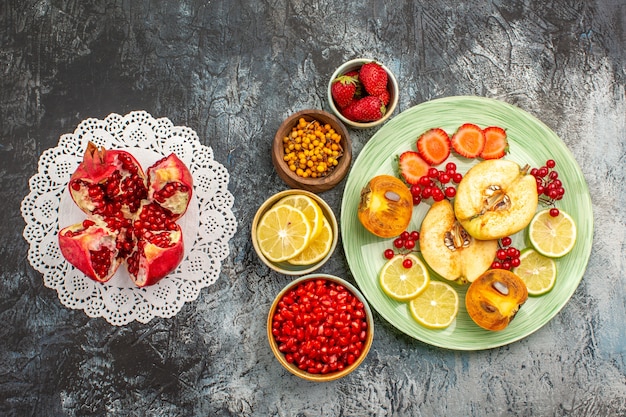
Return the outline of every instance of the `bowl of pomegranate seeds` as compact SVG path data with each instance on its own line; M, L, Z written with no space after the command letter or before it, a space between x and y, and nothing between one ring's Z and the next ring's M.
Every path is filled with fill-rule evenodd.
M374 331L372 313L362 294L350 283L338 277L325 274L312 274L295 279L279 293L271 306L268 316L267 331L270 346L275 356L283 367L293 374L309 381L324 382L335 380L345 376L355 370L366 357L372 344Z
M272 145L272 162L279 176L288 186L317 193L329 190L338 184L346 175L350 167L352 156L351 141L346 127L334 116L326 111L314 109L306 109L295 113L284 120L276 132Z
M397 106L399 89L397 81L390 69L380 62L370 59L359 58L348 61L337 68L330 78L327 92L329 104L332 111L342 122L354 128L362 129L374 127L380 125L390 118Z

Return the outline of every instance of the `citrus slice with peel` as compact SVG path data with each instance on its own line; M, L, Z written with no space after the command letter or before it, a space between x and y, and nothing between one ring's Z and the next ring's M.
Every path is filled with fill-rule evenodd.
M322 218L322 230L316 237L312 238L308 246L298 255L288 260L288 263L295 265L312 265L322 260L328 253L332 247L333 239L333 232L330 224L324 216Z
M382 289L388 296L398 301L407 301L419 295L426 287L430 280L429 273L423 262L416 256L412 254L401 255L399 254L388 260L383 267L379 276L379 282ZM405 262L410 259L410 267L406 269Z
M288 205L281 205L270 208L261 218L257 227L257 241L260 251L266 258L272 262L283 262L298 255L306 248L310 241L311 235L311 225L305 214L300 210Z
M313 239L319 235L323 228L322 219L324 215L320 207L314 199L309 196L301 194L293 194L284 197L276 203L277 206L285 204L293 207L303 212L311 224L312 230L311 235Z
M454 320L458 314L459 304L459 300L457 292L448 284L438 281L431 281L423 292L409 302L409 307L411 314L416 321L427 328L434 329L442 329L448 327Z
M529 225L528 232L529 240L536 251L545 256L555 258L562 257L572 250L576 241L577 230L576 225L571 216L562 210L559 210L558 216L554 217L550 214L550 210L546 209L537 213L531 221Z
M520 265L511 270L523 280L526 285L529 295L536 296L542 295L548 292L554 287L556 280L556 264L554 260L548 257L542 255L534 249L528 248L523 251L520 255Z

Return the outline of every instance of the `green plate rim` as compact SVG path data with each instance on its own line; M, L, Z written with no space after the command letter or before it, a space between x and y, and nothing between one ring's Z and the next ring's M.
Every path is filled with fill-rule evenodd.
M580 167L563 141L548 127L536 117L517 107L495 99L471 96L455 96L431 100L407 109L390 120L368 141L355 160L346 181L341 208L341 229L344 252L351 272L359 288L373 308L389 323L405 334L430 345L453 350L482 350L503 346L527 337L548 323L567 303L577 288L585 272L590 255L593 237L593 219L591 197ZM378 286L378 273L385 261L382 255L383 249L392 247L392 240L378 238L365 230L358 220L357 213L360 191L373 176L383 174L397 175L394 165L394 157L405 150L415 150L415 139L428 128L441 127L451 135L459 125L469 122L481 126L498 125L506 129L509 141L509 152L505 158L536 167L543 165L547 159L556 159L556 169L566 189L564 198L556 206L566 211L576 220L578 235L573 251L556 261L558 274L555 286L550 292L540 297L531 297L506 329L498 332L484 330L475 325L467 315L464 304L465 287L455 286L459 292L460 306L458 318L447 330L432 330L422 327L410 317L407 304L390 300ZM419 225L429 206L423 203L414 209L410 230L419 230ZM452 156L460 172L464 172L478 161ZM530 246L525 235L526 230L512 236L514 245L520 249ZM439 278L431 270L431 279Z

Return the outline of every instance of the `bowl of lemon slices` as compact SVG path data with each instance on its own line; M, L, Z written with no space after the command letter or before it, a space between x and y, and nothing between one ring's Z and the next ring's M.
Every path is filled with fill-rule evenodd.
M258 209L253 220L251 230L251 236L254 249L261 261L273 270L288 275L304 275L315 271L327 262L337 245L339 231L335 215L329 205L319 196L311 192L304 190L289 189L275 194L266 200Z

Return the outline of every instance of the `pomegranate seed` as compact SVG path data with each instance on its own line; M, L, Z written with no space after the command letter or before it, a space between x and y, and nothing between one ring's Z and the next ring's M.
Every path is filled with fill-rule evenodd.
M364 341L367 337L367 323L363 304L347 289L330 281L322 279L314 279L302 283L285 294L279 301L272 323L272 332L277 342L279 351L285 353L285 358L307 372L324 374L338 371L355 362L361 354Z

